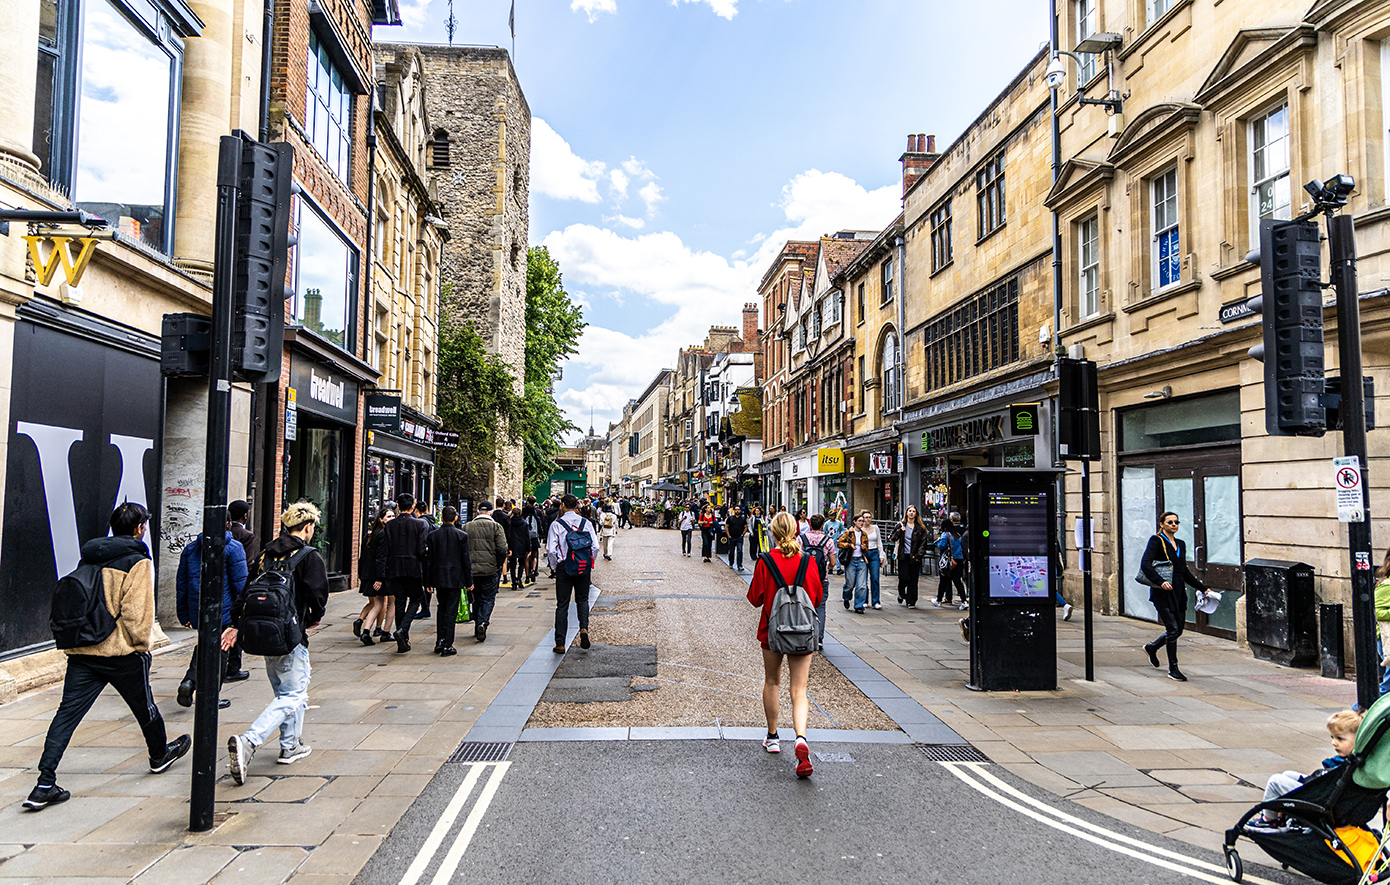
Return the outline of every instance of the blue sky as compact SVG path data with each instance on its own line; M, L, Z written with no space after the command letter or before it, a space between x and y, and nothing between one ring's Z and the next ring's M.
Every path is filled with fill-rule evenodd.
M599 433L676 356L677 348L701 342L710 324L739 326L742 303L756 301L756 284L785 239L808 239L843 228L881 229L901 210L899 158L909 133L935 133L939 149L950 145L1047 40L1047 4L1037 0L516 0L515 66L533 115L529 242L550 247L590 325L556 392L573 421L587 430L591 406ZM511 0L455 0L456 43L512 46L506 23ZM400 0L405 27L375 29L379 40L445 42L446 0Z

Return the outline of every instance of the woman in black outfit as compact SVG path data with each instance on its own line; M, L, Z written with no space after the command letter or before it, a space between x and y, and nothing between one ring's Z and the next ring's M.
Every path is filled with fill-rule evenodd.
M362 545L358 566L361 594L369 600L353 624L353 633L365 647L374 645L373 634L374 625L379 638L385 635L383 625L394 625L394 597L374 588L375 583L382 579L376 575L376 561L383 539L385 525L397 516L395 507L384 506L379 511Z
M929 541L927 528L922 521L915 505L908 505L903 521L895 527L890 543L898 545L898 602L914 609L918 598L918 584L921 566Z
M1187 599L1185 589L1188 584L1205 594L1206 588L1186 567L1184 542L1176 538L1180 522L1176 513L1164 511L1159 518L1159 532L1150 538L1141 558L1140 571L1146 582L1151 587L1150 598L1165 629L1164 633L1144 648L1153 667L1161 668L1157 650L1166 644L1170 678L1179 681L1188 681L1178 668L1176 644L1184 629Z

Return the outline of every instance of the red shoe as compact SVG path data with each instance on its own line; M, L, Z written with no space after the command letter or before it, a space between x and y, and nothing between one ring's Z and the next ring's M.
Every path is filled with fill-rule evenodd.
M795 772L799 778L808 778L813 773L814 769L809 757L810 753L808 745L804 738L798 737L795 746L795 754L797 761Z

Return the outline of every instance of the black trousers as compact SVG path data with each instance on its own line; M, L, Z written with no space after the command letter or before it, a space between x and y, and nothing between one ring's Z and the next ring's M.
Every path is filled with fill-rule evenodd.
M509 573L513 589L519 588L522 584L526 575L525 563L528 553L526 550L512 550L510 556L509 569Z
M914 558L910 556L904 556L899 559L898 566L899 570L898 579L898 597L914 607L918 600L920 570L922 562L920 558Z
M691 552L693 530L681 530L682 544L682 553L688 556Z
M199 641L195 646L191 656L190 664L183 680L197 686L197 673L203 644ZM221 666L219 670L220 675L234 672L228 661L230 655L229 652L221 652ZM241 662L238 660L237 670Z
M390 580L391 589L395 596L397 634L408 637L411 624L425 602L425 596L420 578L399 577Z
M572 594L575 601L580 630L587 629L589 624L589 601L592 573L571 577L562 566L556 573L556 592L555 645L560 646L565 644L568 628L568 608Z
M437 637L436 646L451 647L454 643L456 628L456 620L462 595L461 588L436 588L436 617Z
M940 581L936 598L938 602L952 603L952 586L959 590L960 596L963 602L967 597L963 577L965 566L963 562L957 562L955 566L941 570Z
M1159 620L1165 629L1164 633L1146 647L1155 651L1161 646L1166 646L1166 652L1170 668L1177 666L1177 654L1176 647L1177 639L1184 633L1185 623L1185 611L1181 612L1167 606L1157 605L1156 608Z
M39 764L39 783L54 784L58 766L75 730L107 684L113 686L127 704L142 730L150 757L159 758L167 752L167 735L164 721L153 698L149 683L150 655L144 651L113 657L100 657L92 655L69 655L61 702L50 724Z
M712 528L701 528L702 542L702 558L706 559L710 559L712 555L712 549L714 545L714 532Z

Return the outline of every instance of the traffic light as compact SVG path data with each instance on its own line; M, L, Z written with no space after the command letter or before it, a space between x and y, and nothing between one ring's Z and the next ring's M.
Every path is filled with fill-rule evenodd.
M244 380L260 383L277 382L281 369L283 343L285 286L291 237L292 197L298 190L293 181L293 148L286 142L261 143L240 132L243 142L239 180L234 286L235 311L233 324L232 369Z
M1259 252L1249 257L1261 265L1262 294L1249 305L1263 315L1263 343L1251 349L1251 355L1264 362L1266 431L1272 435L1323 436L1327 426L1324 404L1324 341L1320 238L1319 226L1313 221L1279 221L1267 219L1261 221Z
M1059 454L1063 460L1097 460L1101 459L1097 367L1094 361L1079 359L1059 358L1058 429Z

